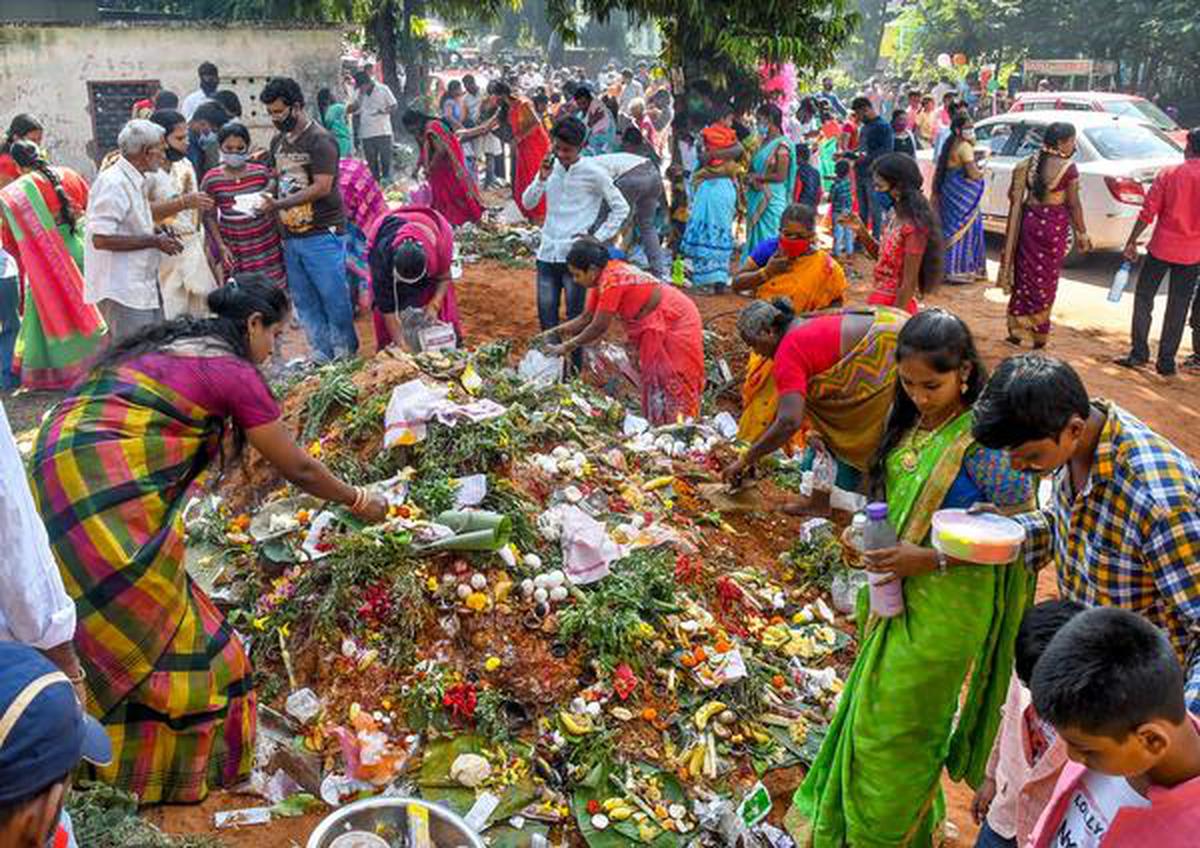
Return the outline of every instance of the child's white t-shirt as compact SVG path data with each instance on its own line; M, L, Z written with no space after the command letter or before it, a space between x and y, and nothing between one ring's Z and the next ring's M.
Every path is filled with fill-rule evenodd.
M1124 807L1149 807L1151 802L1132 788L1125 779L1101 774L1089 770L1084 776L1080 785L1072 794L1065 814L1050 844L1058 848L1099 848L1103 843L1104 836L1119 810Z

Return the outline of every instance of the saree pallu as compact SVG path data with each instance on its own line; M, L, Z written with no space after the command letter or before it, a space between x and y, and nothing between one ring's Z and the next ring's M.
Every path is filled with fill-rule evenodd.
M1009 334L1020 338L1031 336L1035 344L1045 344L1049 337L1051 326L1050 315L1056 296L1062 266L1068 250L1071 222L1069 209L1064 205L1030 205L1023 211L1012 276L1012 292L1007 311Z
M254 757L255 709L250 666L238 638L184 569L183 507L192 488L219 450L224 424L201 407L130 366L95 372L54 409L37 434L30 481L69 595L75 600L78 622L74 643L87 674L88 709L99 717L114 745L113 763L97 772L102 778L138 795L142 803L200 801L207 793L210 781L229 785L248 775Z
M0 208L7 231L5 242L13 248L21 268L24 288L24 313L14 353L14 370L20 374L22 387L36 389L66 389L82 378L102 342L106 328L96 307L85 303L83 297L82 259L84 223L79 219L75 230L56 222L33 175L25 175L0 191Z
M483 213L483 202L476 182L467 171L461 145L456 137L440 121L432 120L427 124L425 142L422 153L426 167L431 194L431 206L438 211L454 226L481 221Z
M797 163L794 145L783 135L764 144L755 154L751 162L751 174L762 176L766 175L768 164L778 148L782 145L789 152L788 175L784 181L764 184L762 189L752 188L747 193L747 246L752 247L767 239L778 235L783 212L791 202L795 186Z
M543 161L550 150L550 135L537 119L532 106L527 100L521 99L509 108L509 120L515 142L516 152L515 180L513 186L513 197L520 211L530 222L541 225L545 218L546 200L544 195L533 208L525 207L522 200L524 191L536 177Z
M643 414L653 425L673 424L681 418L695 418L699 416L701 398L706 380L701 319L695 303L676 288L660 284L661 298L659 305L646 317L625 324L630 343L638 350Z
M977 785L984 775L1007 692L1017 629L1033 591L1033 580L1019 563L1006 566L960 566L946 573L904 578L905 613L890 619L869 618L868 591L861 591L857 602L862 643L823 744L796 796L786 824L799 845L818 848L932 847L946 811L940 783L943 767L953 779ZM885 461L890 520L904 542L927 545L933 513L946 505L972 443L970 411L938 432L920 451L916 471L905 470L900 459L905 450L894 450Z
M681 252L692 259L692 282L701 286L726 285L730 279L730 264L734 248L732 229L737 208L738 192L735 181L727 177L706 179L696 188L692 198L687 225L680 246Z
M887 307L875 307L875 321L862 340L834 366L810 380L806 397L806 419L836 458L860 471L866 471L882 437L887 417L894 399L896 376L895 354L899 332L908 316L902 311Z
M162 227L175 235L184 247L179 254L161 256L159 271L159 282L164 317L169 321L184 314L199 317L208 316L207 295L219 285L209 261L206 243L206 235L199 210L185 209L159 222ZM152 203L171 200L200 190L192 163L185 158L171 164L169 174L157 175L149 185L149 198Z
M369 303L370 277L367 253L369 247L368 234L382 216L388 212L388 206L382 191L369 168L363 161L351 158L339 159L338 185L346 215L346 269L353 302L365 307Z
M984 180L970 180L963 169L957 168L947 172L939 193L942 230L945 246L945 279L953 283L969 283L987 279L986 268L986 250L981 205L986 185Z
M769 300L776 297L787 297L798 314L827 308L844 296L846 288L844 271L828 254L820 251L793 261L790 271L774 277L755 291L756 299ZM739 421L738 439L750 442L755 442L774 420L778 406L778 395L773 376L773 361L751 351L742 388L743 411ZM803 428L793 435L784 449L789 455L803 448L806 439Z

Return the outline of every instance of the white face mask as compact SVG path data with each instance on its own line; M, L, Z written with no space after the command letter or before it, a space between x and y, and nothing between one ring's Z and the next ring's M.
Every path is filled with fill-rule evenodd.
M974 141L976 138L976 131L972 128L962 130L962 138L969 141Z

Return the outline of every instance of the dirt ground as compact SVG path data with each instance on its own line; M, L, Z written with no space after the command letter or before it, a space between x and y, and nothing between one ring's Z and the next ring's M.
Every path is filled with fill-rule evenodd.
M1195 457L1200 457L1200 402L1196 391L1200 378L1184 374L1168 380L1149 372L1130 372L1110 364L1113 357L1126 350L1126 334L1096 329L1086 308L1057 309L1055 331L1048 352L1067 359L1079 370L1092 395L1114 399ZM538 331L533 268L511 267L490 260L467 266L457 289L469 346L507 337L521 343ZM990 367L1015 351L1005 343L1004 307L996 293L974 286L942 289L928 299L929 304L947 307L964 318L974 331L984 359ZM185 807L147 809L146 817L170 833L211 833L214 811L260 805L261 799L217 791L203 804ZM277 820L266 826L218 833L229 846L302 846L321 815L315 814L300 818ZM745 360L733 332L738 310L748 301L731 294L697 299L706 327L725 336L723 347L736 374ZM43 411L57 398L53 395L24 393L3 398L6 410L18 435L36 425ZM946 783L950 819L960 835L946 845L973 846L976 829L970 818L970 789ZM850 263L851 303L862 302L870 286L870 267L861 256ZM301 355L305 346L300 331L292 329L285 348L287 355ZM369 320L358 323L365 354L374 350ZM1053 595L1053 574L1043 573L1039 593Z

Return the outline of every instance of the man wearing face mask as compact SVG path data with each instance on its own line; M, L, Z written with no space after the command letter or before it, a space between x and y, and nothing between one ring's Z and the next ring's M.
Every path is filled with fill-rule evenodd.
M161 254L174 255L182 251L181 243L170 235L156 233L151 209L146 194L146 175L159 170L165 161L164 131L161 127L149 121L139 119L128 122L118 136L119 155L111 166L100 171L91 187L86 218L84 277L84 302L96 305L105 319L112 344L118 344L145 327L162 321L163 314L158 286L158 273Z
M68 678L34 648L14 642L0 642L0 844L8 848L66 848L75 844L70 831L61 823L73 775L82 760L102 766L112 761L112 745L102 726L84 711Z
M191 120L198 107L203 103L212 99L218 90L220 82L219 72L215 64L206 61L198 67L199 89L186 96L182 104L181 109L186 119Z
M269 146L269 166L278 173L278 197L266 196L261 211L265 214L277 212L284 231L284 256L290 292L315 360L321 363L358 353L358 341L353 322L353 312L346 276L344 250L345 215L337 185L339 155L335 138L304 112L305 99L298 83L289 77L271 79L259 95L277 131Z
M1135 611L1166 632L1181 663L1188 669L1187 698L1190 711L1200 711L1200 471L1184 452L1112 402L1090 398L1077 373L1064 361L1039 355L1020 355L1004 361L993 374L975 406L974 438L984 447L1006 449L1013 469L1031 474L1053 475L1053 494L1041 511L1016 517L1026 530L1025 563L1033 568L1055 563L1060 597L1093 606L1113 606Z
M220 104L214 101L201 103L188 122L188 144L186 154L194 169L198 179L202 180L209 170L219 164L220 152L217 136L219 130L229 119L228 114Z

